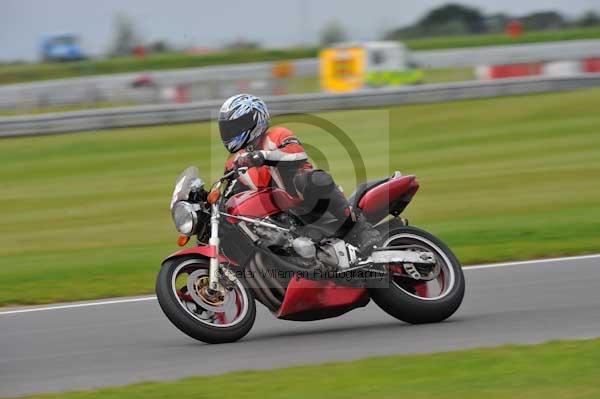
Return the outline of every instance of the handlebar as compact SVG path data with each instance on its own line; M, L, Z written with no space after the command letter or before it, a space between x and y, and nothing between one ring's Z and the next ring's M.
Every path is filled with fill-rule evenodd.
M218 191L222 183L227 181L228 185L225 191L225 195L226 197L230 195L236 183L236 179L242 174L246 173L249 167L233 167L235 168L225 174L213 185L213 190L215 187Z
M240 167L238 168L236 167L224 175L219 179L220 182L229 181L231 181L237 178L240 174L244 174L248 171L248 167Z

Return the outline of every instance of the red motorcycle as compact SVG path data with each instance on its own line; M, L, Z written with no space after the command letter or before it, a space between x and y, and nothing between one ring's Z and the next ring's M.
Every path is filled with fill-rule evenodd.
M195 166L189 167L178 178L171 202L171 211L176 228L181 233L178 243L183 247L193 235L197 237L197 245L173 253L164 260L156 281L156 292L161 308L172 323L190 337L209 343L233 342L245 336L254 324L258 300L279 319L305 321L336 317L356 308L366 306L371 299L386 312L397 319L413 324L439 322L449 317L458 309L464 296L465 282L459 261L443 242L426 231L408 225L407 221L399 217L419 188L416 176L403 176L397 171L391 177L361 184L348 200L382 233L383 241L367 258L361 258L357 248L338 238L332 238L325 214L318 224L307 223L296 210L302 204L284 190L273 188L235 193L238 175L246 172L246 168L239 168L224 175L207 192Z

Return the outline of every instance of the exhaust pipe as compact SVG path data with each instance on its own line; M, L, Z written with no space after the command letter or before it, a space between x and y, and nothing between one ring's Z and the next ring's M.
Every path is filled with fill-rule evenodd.
M261 277L267 273L261 273L258 269L258 264L260 260L257 253L254 257L249 264L250 271L252 272L253 280L256 286L251 288L253 288L258 299L270 309L270 310L275 311L280 307L282 302L276 298L269 287Z

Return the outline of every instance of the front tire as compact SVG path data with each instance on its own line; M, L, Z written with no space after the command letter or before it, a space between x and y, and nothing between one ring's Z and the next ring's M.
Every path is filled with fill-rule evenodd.
M180 257L165 261L157 277L156 286L156 294L161 308L169 320L180 330L189 336L197 340L208 343L227 343L236 341L244 337L250 330L254 323L256 315L256 308L254 296L244 280L238 279L232 289L225 294L220 309L219 303L215 303L203 305L199 300L199 291L192 293L187 287L197 288L201 285L195 281L205 281L208 273L209 263L207 259L195 257ZM227 302L231 309L224 307ZM231 299L228 295L235 295Z
M390 269L390 286L386 288L376 288L370 289L370 294L375 303L387 313L398 319L411 324L417 324L441 322L454 314L461 304L464 296L465 286L465 281L461 265L456 257L452 252L441 240L424 230L403 225L400 221L395 219L376 227L381 231L384 246L407 245L414 245L434 253L436 260L440 265L440 274L437 283L433 282L426 283L422 281L404 277L397 277ZM431 289L426 286L436 284Z

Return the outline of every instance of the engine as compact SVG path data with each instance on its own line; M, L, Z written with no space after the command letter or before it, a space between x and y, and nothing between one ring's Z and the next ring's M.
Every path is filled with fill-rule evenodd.
M266 219L269 222L288 229L289 231L275 229L262 225L253 225L249 228L259 238L259 242L262 247L281 257L286 261L305 269L312 269L318 267L323 267L341 270L351 267L357 260L355 248L340 239L326 237L319 229L303 226L298 223L289 215L283 213Z
M263 224L242 221L237 224L255 246L262 249L253 253L246 266L251 273L246 278L252 288L258 300L274 312L279 308L283 300L286 288L291 279L288 272L299 273L304 273L315 276L322 275L322 271L337 271L347 269L356 263L355 249L342 240L333 238L327 238L325 234L310 227L305 226L292 216L283 213L262 219ZM275 269L285 273L272 273Z

